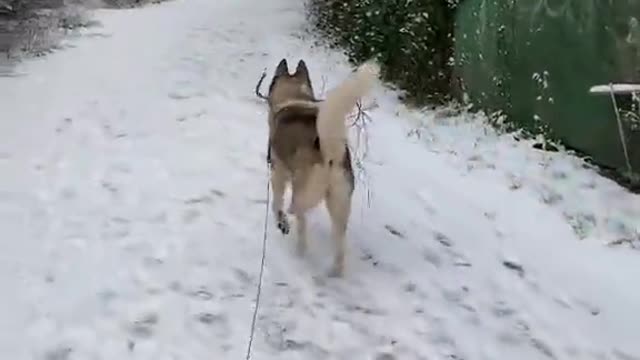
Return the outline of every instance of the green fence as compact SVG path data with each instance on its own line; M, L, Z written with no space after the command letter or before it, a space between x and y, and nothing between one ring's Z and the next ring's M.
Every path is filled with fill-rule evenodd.
M471 102L481 108L492 110L503 110L518 126L538 132L545 130L566 144L591 156L595 162L614 169L625 170L627 166L610 96L589 94L589 88L594 85L624 82L640 82L640 0L464 0L458 7L455 34L456 74L460 77ZM633 172L640 173L640 128L631 121L625 121L625 131ZM626 110L631 110L629 98L618 97L619 104Z

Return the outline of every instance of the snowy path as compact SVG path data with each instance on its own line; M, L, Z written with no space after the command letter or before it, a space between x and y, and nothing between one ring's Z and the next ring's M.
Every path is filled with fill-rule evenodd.
M294 0L183 0L131 11L103 11L96 14L104 27L87 29L82 37L69 41L73 48L25 64L20 71L28 76L0 79L0 287L0 353L3 359L69 360L74 359L244 359L259 269L267 182L265 159L266 109L251 93L262 67L273 68L280 58L306 58L316 85L327 74L329 87L350 72L341 55L311 46L312 40L305 36L302 4ZM359 181L349 233L350 249L345 280L325 277L332 251L327 216L321 208L310 218L310 252L306 259L295 258L292 239L281 237L270 222L268 256L253 359L640 359L640 252L623 247L609 248L602 243L636 235L640 229L640 200L601 178L567 155L540 153L505 136L498 136L476 119L447 118L405 110L388 90L380 88L369 134L366 176ZM416 128L418 136L406 136Z

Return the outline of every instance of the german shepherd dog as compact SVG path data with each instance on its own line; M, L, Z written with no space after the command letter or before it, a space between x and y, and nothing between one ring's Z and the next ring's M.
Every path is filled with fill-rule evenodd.
M347 139L346 117L354 108L358 99L367 94L379 76L379 67L370 61L360 66L354 74L329 92L325 100L316 100L307 67L304 61L300 60L294 74L290 75L286 59L282 59L278 65L270 85L267 98L269 107L268 119L269 127L269 140L268 157L271 162L271 185L273 193L272 208L275 215L278 229L285 235L289 233L290 227L287 215L283 210L285 188L290 182L292 189L292 199L288 212L297 218L297 253L302 256L307 249L306 212L324 200L332 223L332 235L336 248L334 263L329 275L343 276L346 248L345 237L351 210L351 200L354 189L354 175Z

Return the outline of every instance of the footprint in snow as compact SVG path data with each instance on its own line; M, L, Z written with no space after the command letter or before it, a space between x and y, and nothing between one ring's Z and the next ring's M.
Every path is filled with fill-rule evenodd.
M195 299L203 301L208 301L213 299L214 297L213 293L208 290L207 288L203 287L199 288L199 289L189 292L187 295Z
M425 247L422 252L422 256L424 260L438 269L442 267L443 262L442 259L438 253L431 249L427 247Z
M102 230L102 235L104 239L121 239L125 238L130 234L131 230L131 224L130 220L120 217L116 216L108 219L103 223Z
M434 235L434 239L441 245L445 247L452 247L453 243L450 238L446 235L440 232L434 232L433 235Z
M290 339L286 339L284 345L285 351L294 351L306 353L309 359L326 359L330 355L329 351L314 343L310 341L302 341Z
M188 120L201 118L203 116L207 114L208 113L204 110L202 110L192 114L184 115L177 117L176 120L178 122L184 122Z
M344 310L349 313L359 313L367 315L380 316L384 316L388 314L386 311L380 309L376 309L362 306L357 304L346 304Z
M72 348L67 346L60 346L56 348L48 351L44 354L43 360L69 360L72 352Z
M510 318L518 312L507 303L505 301L499 300L494 303L491 308L491 313L494 317L499 319Z
M199 210L195 209L187 209L183 212L182 216L182 220L185 225L193 224L195 222L200 218L202 214Z
M441 294L444 300L445 300L456 308L464 310L466 314L471 316L470 321L473 323L478 323L479 319L477 315L478 312L475 307L467 302L466 300L469 294L469 287L463 286L458 289L442 289Z
M422 303L428 299L429 297L428 293L426 292L422 289L418 287L415 283L411 282L410 282L408 283L407 283L402 286L402 290L407 293L417 297L420 300L419 303Z
M540 339L531 337L533 338L530 339L530 344L533 348L546 357L550 359L557 359L557 358L549 345Z
M203 195L188 199L184 200L184 204L187 205L198 205L202 204L206 205L210 205L214 203L214 199L211 195L207 194Z
M557 358L552 348L544 341L533 334L532 333L531 328L527 322L523 320L517 320L515 324L516 330L518 334L522 338L526 339L526 341L532 348L545 357L549 359L557 359Z
M600 314L600 309L596 306L586 301L582 300L576 300L576 303L592 316L596 316Z
M155 327L158 323L159 319L157 313L149 313L143 315L136 320L131 323L128 330L130 334L135 338L142 339L147 339L153 336Z
M214 314L207 312L204 312L197 314L193 317L198 323L206 326L212 328L216 333L216 337L225 339L229 338L231 334L231 330L229 325L229 321L227 316L223 314Z
M115 196L118 194L119 190L117 186L110 182L106 180L103 180L101 183L102 188L108 192L113 196Z
M572 309L572 307L569 301L560 297L554 296L552 299L556 304L565 309L570 310Z
M239 268L235 268L232 270L236 279L237 279L244 285L252 285L254 282L252 276L244 270Z
M386 353L381 353L376 355L375 360L396 360L396 359L392 354Z
M512 260L502 260L502 265L506 268L516 273L519 277L524 278L525 276L525 270L523 266L517 262Z
M460 252L454 249L454 242L446 235L437 231L433 233L434 240L440 244L443 248L449 259L452 265L456 267L471 267L472 265L466 256ZM434 252L433 255L424 258L428 261L436 265L433 261L438 257ZM437 260L441 263L443 261Z
M182 92L177 91L175 92L170 92L168 95L169 98L173 100L179 101L188 100L195 97L203 96L203 94Z
M555 205L559 203L563 200L563 196L552 188L546 185L543 185L539 190L539 192L540 198L542 202L548 205Z
M402 273L401 269L393 265L382 262L375 257L370 250L362 248L362 253L359 259L370 264L374 267L383 271L387 273L397 275Z
M386 224L388 225L385 225L385 229L392 235L399 238L404 239L407 237L401 232L394 227L390 225Z
M69 128L71 127L72 123L72 119L70 118L64 118L62 122L59 126L56 127L55 132L59 134L63 133L64 132Z

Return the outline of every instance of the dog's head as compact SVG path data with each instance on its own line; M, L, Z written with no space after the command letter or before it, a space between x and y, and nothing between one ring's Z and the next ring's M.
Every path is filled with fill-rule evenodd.
M269 87L268 99L271 106L273 107L291 100L314 100L314 94L307 66L303 60L299 61L294 74L289 73L288 65L286 59L282 59L276 68L274 76Z

